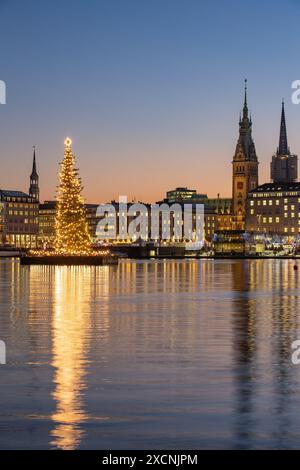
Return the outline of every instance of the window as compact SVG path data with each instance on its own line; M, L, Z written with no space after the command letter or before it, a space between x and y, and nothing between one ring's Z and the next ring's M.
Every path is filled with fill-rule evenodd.
M276 217L276 223L279 223L280 222L280 218L278 217ZM300 225L300 221L299 219L299 223Z

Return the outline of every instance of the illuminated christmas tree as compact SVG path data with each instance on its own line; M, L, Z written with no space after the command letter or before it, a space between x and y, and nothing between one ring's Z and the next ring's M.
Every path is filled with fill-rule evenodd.
M75 158L71 149L71 139L67 138L65 144L64 158L61 164L59 176L59 182L57 198L57 208L55 222L55 252L67 255L86 255L91 253L91 242L89 234L83 198L81 194L82 188L81 180L78 175L78 171L75 167Z

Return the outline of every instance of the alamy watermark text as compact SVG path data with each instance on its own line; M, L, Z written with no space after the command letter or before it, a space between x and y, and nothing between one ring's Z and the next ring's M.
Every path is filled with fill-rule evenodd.
M0 104L4 105L5 103L6 105L6 83L2 80L0 80Z

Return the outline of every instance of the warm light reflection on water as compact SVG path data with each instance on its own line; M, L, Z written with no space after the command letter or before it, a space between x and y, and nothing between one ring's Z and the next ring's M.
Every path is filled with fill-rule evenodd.
M0 367L0 448L100 448L210 448L297 447L300 437L300 368L290 364L291 342L300 337L299 312L300 273L293 270L293 260L156 261L144 262L122 261L118 267L21 267L17 261L0 260L0 339L6 340L8 364Z
M90 310L85 310L82 305L83 300L88 300L91 296L90 290L92 284L91 271L84 273L85 268L56 267L53 303L52 340L53 360L52 364L56 371L54 379L55 389L53 396L57 405L52 420L57 424L51 433L54 437L52 444L56 447L66 449L73 449L77 447L83 435L80 425L87 418L82 401L82 396L85 386L85 367L87 359L89 346Z

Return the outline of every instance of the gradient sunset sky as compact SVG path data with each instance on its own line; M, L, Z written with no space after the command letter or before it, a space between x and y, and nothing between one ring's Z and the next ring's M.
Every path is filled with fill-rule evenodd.
M166 191L177 186L187 186L212 195L231 196L231 163L238 135L238 122L243 100L243 79L248 77L249 105L253 120L253 134L260 163L260 183L268 181L270 159L278 144L281 99L285 97L289 144L292 151L300 154L300 107L291 103L291 82L300 78L299 54L300 34L300 0L217 0L0 0L0 79L7 83L7 105L0 105L0 188L28 190L32 159L32 145L37 145L37 160L42 200L54 198L57 181L58 162L63 158L63 143L66 136L71 136L84 187L84 196L90 202L107 202L121 194L144 201L151 202L161 199Z

